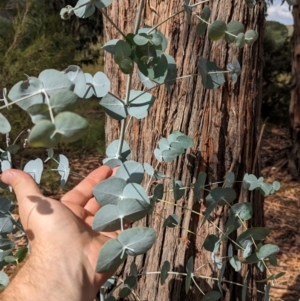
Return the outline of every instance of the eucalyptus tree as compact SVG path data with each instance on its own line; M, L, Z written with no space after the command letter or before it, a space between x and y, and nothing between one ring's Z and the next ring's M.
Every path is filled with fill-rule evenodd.
M133 119L128 126L126 141L135 147L132 151L132 158L155 164L153 153L159 139L169 134L174 130L178 130L194 139L194 147L178 159L173 166L162 164L161 168L163 172L180 180L188 187L192 185L200 171L209 173L209 182L222 181L228 171L234 172L238 179L245 172L260 173L257 158L259 150L258 139L260 128L260 114L262 90L263 47L262 40L264 25L264 1L257 1L256 5L251 5L253 1L238 1L230 0L210 1L199 6L201 12L207 4L211 9L209 21L222 20L227 23L239 21L244 23L246 29L255 29L259 36L255 44L242 49L226 42L231 38L215 42L208 39L204 28L204 35L198 35L202 30L198 18L192 15L190 24L184 20L182 2L178 0L169 2L161 1L157 2L147 1L142 13L142 25L154 26L161 23L157 28L167 37L169 42L167 52L175 58L178 77L190 74L197 74L199 70L198 60L200 56L209 61L214 61L222 70L235 59L239 60L243 71L241 77L236 83L228 82L216 90L206 89L200 77L190 77L177 81L173 88L159 88L153 93L157 99L151 110L151 114L143 121ZM206 263L210 260L202 250L203 238L213 232L212 227L208 226L201 230L201 235L194 235L184 229L189 229L196 234L202 220L179 208L175 209L161 202L158 211L166 215L176 213L181 217L181 228L175 228L170 236L167 231L160 231L155 245L145 257L135 259L137 266L146 270L157 270L164 260L171 262L171 268L180 271L184 270L184 263L189 256L194 255L196 265L206 274L211 273L211 267ZM141 299L154 300L195 300L193 291L186 297L181 281L170 279L167 285L159 286L156 278L141 278L137 291ZM116 0L107 9L107 13L116 25L125 33L134 32L135 17L138 7L135 1L124 0L121 6ZM112 92L125 98L124 76L116 69L112 54L105 54L105 72L111 80ZM238 189L238 202L247 200L253 204L255 214L252 226L263 225L263 201L256 193L249 193ZM117 122L107 117L106 128L107 144L118 137L120 130ZM120 34L111 24L104 19L104 41L120 38ZM187 193L181 206L192 206L193 210L200 212L206 209L200 203L194 203L192 193ZM238 300L241 293L238 287L227 284L224 288L226 292L226 300ZM243 269L241 275L245 276L248 271L248 283L256 287L259 276L256 268ZM216 210L213 221L223 229L226 222L226 218ZM148 223L159 229L165 222L156 216L140 224ZM247 300L260 300L261 296L253 290ZM128 262L119 273L123 275L129 272L131 261ZM231 281L241 281L236 274L228 273ZM226 255L227 246L223 246L221 254ZM176 15L169 22L162 22L172 15ZM171 198L170 193L165 199ZM254 6L251 10L248 6Z

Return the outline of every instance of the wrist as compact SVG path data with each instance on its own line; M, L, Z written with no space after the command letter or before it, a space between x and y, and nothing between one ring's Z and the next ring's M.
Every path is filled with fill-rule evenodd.
M93 283L92 268L82 252L82 255L79 252L66 254L66 256L56 257L55 254L62 254L62 252L40 252L35 250L29 257L23 267L16 276L1 296L1 300L6 301L21 301L44 300L46 295L48 301L59 301L63 300L82 301L86 301L93 300L98 290ZM24 297L25 290L26 292Z

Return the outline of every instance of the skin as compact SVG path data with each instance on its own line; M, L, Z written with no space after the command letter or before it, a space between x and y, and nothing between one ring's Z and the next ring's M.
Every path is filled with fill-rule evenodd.
M106 166L102 166L91 173L77 186L63 196L60 202L43 196L31 176L19 170L7 170L1 176L1 180L13 188L18 200L20 217L31 244L31 254L21 270L0 296L0 301L29 301L36 300L59 301L63 300L74 301L86 301L93 300L100 287L113 273L94 273L99 252L106 241L117 236L117 232L109 233L100 233L92 230L91 227L95 214L100 207L93 196L91 191L96 184L112 176L112 170Z

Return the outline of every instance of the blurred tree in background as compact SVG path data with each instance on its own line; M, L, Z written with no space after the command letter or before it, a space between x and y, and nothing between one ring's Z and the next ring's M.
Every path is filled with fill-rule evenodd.
M291 64L292 50L291 37L289 36L289 32L286 26L276 21L266 21L266 24L264 40L264 56L263 79L263 93L262 114L262 118L264 119L268 118L271 123L273 122L280 123L285 126L289 124L288 114L291 89Z
M47 1L35 0L0 0L0 91L4 87L10 88L14 84L24 78L24 73L32 76L36 76L43 70L49 68L53 68L61 70L66 68L69 64L91 64L96 63L100 55L100 47L93 47L93 44L97 44L102 31L102 18L97 14L87 20L81 19L74 17L68 22L62 21L59 14L61 7L66 5L65 1L51 0ZM75 5L77 1L67 1L67 4Z

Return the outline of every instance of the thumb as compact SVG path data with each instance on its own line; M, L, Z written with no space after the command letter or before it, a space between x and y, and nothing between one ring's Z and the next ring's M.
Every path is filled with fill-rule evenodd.
M1 176L1 180L12 187L16 195L18 201L19 209L21 217L27 216L34 206L37 204L29 201L28 196L36 197L40 197L39 198L43 197L37 185L33 179L29 174L19 170L14 169L10 169L3 172Z

